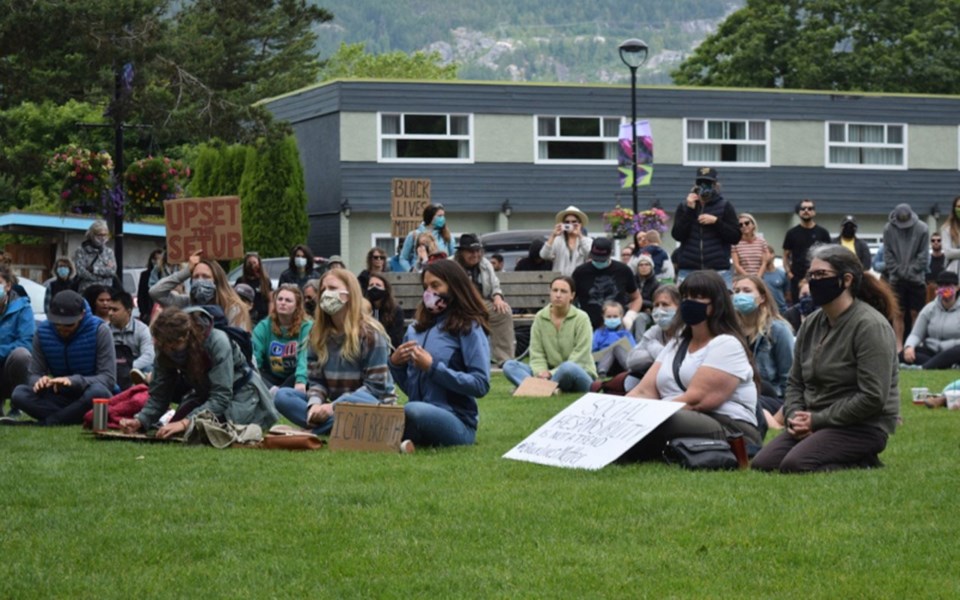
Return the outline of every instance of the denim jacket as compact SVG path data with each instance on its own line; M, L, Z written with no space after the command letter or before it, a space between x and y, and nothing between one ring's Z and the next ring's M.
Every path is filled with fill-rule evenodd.
M776 389L778 395L782 398L792 364L795 339L789 325L784 320L775 320L771 323L768 334L758 335L750 344L761 380L767 382Z

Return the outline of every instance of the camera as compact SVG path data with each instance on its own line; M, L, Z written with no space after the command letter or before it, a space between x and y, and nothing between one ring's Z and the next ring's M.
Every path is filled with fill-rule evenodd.
M566 232L572 231L574 226L572 225L574 224L567 223L563 223L562 226L562 230Z

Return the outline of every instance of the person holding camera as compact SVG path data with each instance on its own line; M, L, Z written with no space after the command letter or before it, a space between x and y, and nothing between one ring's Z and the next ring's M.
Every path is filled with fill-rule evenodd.
M733 205L723 198L716 170L710 167L702 167L697 170L696 184L677 209L671 234L681 245L676 254L679 281L694 271L707 269L717 271L729 287L732 282L731 259L731 248L740 242L741 234L737 213Z
M588 216L576 207L572 205L557 213L555 220L555 226L546 242L540 250L540 256L544 259L553 263L553 270L559 272L564 275L571 276L576 268L587 261L591 250L593 240L584 234L583 227L588 224Z

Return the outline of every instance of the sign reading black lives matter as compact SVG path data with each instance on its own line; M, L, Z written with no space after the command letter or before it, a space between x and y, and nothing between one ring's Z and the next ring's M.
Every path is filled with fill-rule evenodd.
M392 237L406 237L408 233L416 228L422 220L423 211L431 202L431 179L411 179L393 178L391 182L391 205Z
M602 468L619 457L669 417L683 407L681 403L588 393L556 415L524 440L505 454L504 458L560 467L594 470Z

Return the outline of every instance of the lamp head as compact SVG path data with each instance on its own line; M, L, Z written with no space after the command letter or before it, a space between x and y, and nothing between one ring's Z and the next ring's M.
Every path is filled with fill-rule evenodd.
M638 39L632 38L622 42L619 46L619 52L622 62L633 70L643 65L647 58L648 52L648 47L646 43Z

